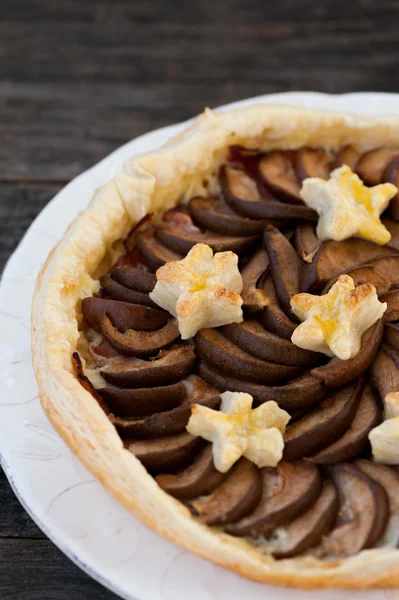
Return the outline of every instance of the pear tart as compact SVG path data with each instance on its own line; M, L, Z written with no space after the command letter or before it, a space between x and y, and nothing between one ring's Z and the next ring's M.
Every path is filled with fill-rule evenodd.
M42 403L53 424L80 459L116 498L151 528L197 554L257 581L302 587L394 587L399 585L399 474L394 465L399 463L399 426L395 392L399 392L399 199L394 187L399 184L399 120L318 112L290 107L261 105L214 114L207 110L190 128L157 152L130 160L116 178L96 192L88 210L75 221L49 258L38 279L33 306L33 357ZM184 335L178 320L156 301L155 291L161 267L181 262L200 243L216 253L234 253L242 281L240 296L243 317L199 328L195 335ZM301 324L291 299L306 294L318 299L332 294L341 281L350 281L359 289L372 289L386 308L362 334L357 352L346 359L294 344ZM219 468L210 437L197 435L189 424L195 408L203 415L222 415L225 392L252 397L252 414L271 403L286 413L287 426L281 427L282 453L270 467L253 461L251 452L242 452L224 469ZM320 212L302 197L308 181L330 182L339 168L356 173L367 188L391 183L390 202L381 215L383 242L361 233L369 230L363 224L344 240L322 236ZM373 454L369 437L382 425L389 425L389 460Z

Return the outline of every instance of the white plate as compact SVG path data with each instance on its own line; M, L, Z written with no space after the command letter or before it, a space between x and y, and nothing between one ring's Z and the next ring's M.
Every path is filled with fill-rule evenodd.
M95 189L117 172L128 157L157 148L187 124L180 124L155 131L126 144L94 167L78 177L57 194L33 223L6 267L0 291L0 436L1 464L18 498L37 524L64 553L91 576L126 600L242 600L247 597L253 600L294 600L308 599L335 600L361 596L362 600L399 599L399 591L342 592L338 591L313 592L285 589L256 584L213 565L166 541L138 522L121 506L108 496L90 473L84 469L49 424L38 399L37 388L31 365L30 342L30 307L35 278L48 253L77 213L86 207ZM399 113L398 95L366 93L335 96L313 93L287 93L255 98L234 104L245 105L257 102L282 102L310 107L366 113Z

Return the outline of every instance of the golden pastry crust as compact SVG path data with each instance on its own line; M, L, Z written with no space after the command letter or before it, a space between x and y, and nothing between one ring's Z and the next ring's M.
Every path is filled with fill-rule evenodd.
M194 121L192 125L157 151L129 160L121 173L97 191L87 210L73 222L60 242L52 251L38 277L34 297L32 315L32 340L33 362L43 407L54 426L87 469L95 475L108 492L144 523L166 538L203 557L253 580L280 585L309 588L362 588L399 586L399 551L393 548L368 550L348 559L332 563L308 556L276 561L270 556L264 556L246 541L216 532L198 522L183 505L163 491L136 458L125 449L114 427L91 394L83 388L75 376L71 358L79 340L78 326L81 299L95 292L99 286L95 274L108 249L119 240L124 238L135 222L149 212L170 208L180 200L199 193L218 191L216 170L232 143L263 149L294 148L301 146L337 148L350 143L363 151L382 145L399 145L399 117L365 117L274 105L255 106L214 113L208 110Z

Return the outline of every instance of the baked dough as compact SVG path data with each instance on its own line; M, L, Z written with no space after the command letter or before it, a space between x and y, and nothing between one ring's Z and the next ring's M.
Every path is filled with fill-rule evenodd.
M87 469L93 473L109 493L144 523L166 538L211 561L254 580L267 583L308 588L362 588L399 586L399 550L389 547L364 551L353 557L337 562L325 562L309 555L278 561L257 551L250 543L213 530L197 521L181 503L163 491L134 455L125 450L116 430L91 394L83 388L74 373L71 356L78 344L81 299L99 290L98 273L109 249L125 237L133 225L148 212L164 210L193 195L218 191L217 166L225 159L230 145L239 144L264 150L275 148L291 149L301 146L335 148L350 144L363 151L380 146L399 145L399 117L368 117L304 109L290 106L261 104L249 107L217 112L206 111L185 130L157 151L129 160L117 176L96 192L87 210L72 223L60 243L53 249L39 275L35 289L32 314L32 341L33 361L42 404L53 425Z

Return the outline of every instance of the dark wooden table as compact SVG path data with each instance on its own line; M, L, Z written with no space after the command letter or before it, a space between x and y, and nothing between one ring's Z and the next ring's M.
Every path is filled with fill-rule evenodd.
M335 93L366 90L398 92L399 21L399 2L394 0L203 0L199 2L162 0L2 0L0 13L0 270L30 223L57 191L72 178L126 141L152 129L185 119L201 111L205 105L214 106L250 96L288 90L316 90ZM116 597L92 581L63 556L31 521L15 498L4 476L0 473L0 600L104 600Z

